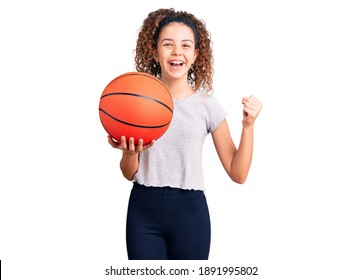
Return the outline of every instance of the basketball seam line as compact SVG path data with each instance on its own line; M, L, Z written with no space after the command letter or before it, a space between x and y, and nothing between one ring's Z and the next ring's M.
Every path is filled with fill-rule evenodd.
M158 100L148 96L144 96L139 94L123 92L111 92L113 93L108 93L103 95L101 98L101 99L108 96L117 95L125 95L138 97L150 100L160 104L165 107L173 114L173 110L168 106L162 102Z
M104 110L100 108L99 107L99 111L103 112L105 114L111 118L121 123L131 126L142 128L160 128L168 125L171 122L167 122L166 124L155 126L147 126L134 124L126 122L116 118L108 113Z

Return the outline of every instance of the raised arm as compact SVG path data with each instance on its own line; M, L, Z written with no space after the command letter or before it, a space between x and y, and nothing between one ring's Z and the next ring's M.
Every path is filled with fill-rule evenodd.
M247 98L243 98L242 103L244 105L242 125L243 125L242 133L238 148L235 145L231 137L227 122L225 119L212 134L212 136L216 150L224 168L227 173L233 181L242 184L245 182L248 175L252 160L253 152L254 130L254 123L262 107L262 103L253 96Z

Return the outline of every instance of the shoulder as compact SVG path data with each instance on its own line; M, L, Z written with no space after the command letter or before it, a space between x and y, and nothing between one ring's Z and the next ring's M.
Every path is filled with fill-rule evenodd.
M225 118L226 116L226 112L223 107L217 99L213 94L208 94L205 92L198 92L198 100L199 98L201 104L202 104L200 107L204 108L205 113L205 117L207 124L207 131L209 132L213 132Z
M217 111L224 111L223 107L217 98L212 94L211 94L204 92L200 91L202 92L199 92L199 99L203 101L201 102L205 105L204 106L208 112Z
M204 91L198 91L194 94L196 95L196 99L199 103L200 102L204 103L205 106L211 106L220 105L220 103L216 97L212 94L208 93Z

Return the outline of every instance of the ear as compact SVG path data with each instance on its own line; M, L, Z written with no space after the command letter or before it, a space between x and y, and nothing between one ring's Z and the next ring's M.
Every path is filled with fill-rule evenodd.
M153 57L156 62L159 62L159 57L158 53L156 49L153 49Z
M194 53L194 57L193 64L195 62L197 58L199 53L199 49L195 49Z

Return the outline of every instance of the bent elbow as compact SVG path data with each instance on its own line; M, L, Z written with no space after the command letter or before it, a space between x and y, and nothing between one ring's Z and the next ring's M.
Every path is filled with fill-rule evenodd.
M244 184L246 181L246 179L232 179L234 182L240 184Z
M123 177L129 181L132 181L134 179L135 175L136 174L131 174L128 172L126 172L122 170Z
M247 176L248 175L238 175L234 176L231 176L232 181L238 184L244 184L246 182Z
M123 175L125 179L127 179L129 181L133 181L133 179L134 177Z

